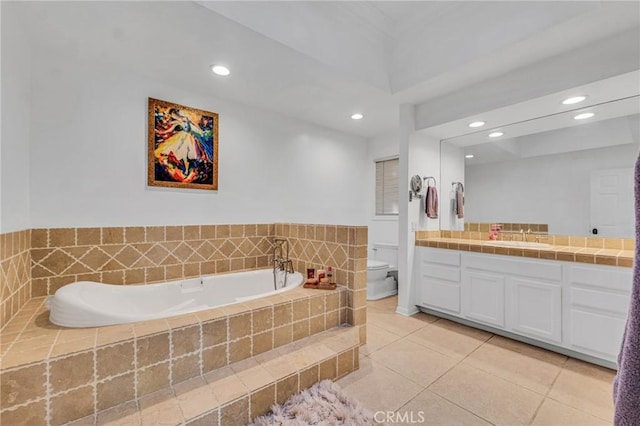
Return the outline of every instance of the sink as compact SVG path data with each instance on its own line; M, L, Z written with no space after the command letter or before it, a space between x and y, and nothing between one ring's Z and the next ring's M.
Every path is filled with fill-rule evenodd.
M524 248L549 248L551 244L535 242L519 241L485 241L485 245L505 247Z

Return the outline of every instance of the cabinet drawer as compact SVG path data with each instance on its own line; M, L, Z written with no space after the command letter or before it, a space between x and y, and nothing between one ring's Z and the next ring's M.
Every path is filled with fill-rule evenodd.
M572 266L570 270L570 283L603 288L629 293L632 285L632 269L628 268L599 266Z
M460 266L461 260L461 256L460 252L451 250L437 249L429 248L424 251L423 257L422 257L424 261L432 263L437 263L452 266Z
M454 283L432 279L424 278L420 285L420 294L419 305L431 308L448 311L448 312L458 314L460 313L460 286Z
M468 255L465 260L465 264L466 268L500 273L506 275L513 275L555 281L562 281L562 264L554 261L537 261L525 260L525 258L514 258L510 259L506 256L476 255Z
M570 302L572 306L580 306L603 310L624 315L626 314L629 306L630 299L629 295L596 289L579 288L575 287L570 290Z
M447 266L431 263L426 262L422 262L420 266L420 273L422 277L429 277L460 283L460 269L456 267Z
M571 309L571 323L570 342L572 346L605 355L608 360L614 362L620 349L625 325L625 318L609 316L577 309Z

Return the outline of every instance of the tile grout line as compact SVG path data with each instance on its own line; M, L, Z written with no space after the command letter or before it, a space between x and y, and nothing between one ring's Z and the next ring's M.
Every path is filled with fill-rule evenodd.
M557 373L552 382L545 393L540 403L536 409L533 415L528 423L529 426L534 422L541 408L548 396L561 373L571 357L566 356L564 361L560 367Z

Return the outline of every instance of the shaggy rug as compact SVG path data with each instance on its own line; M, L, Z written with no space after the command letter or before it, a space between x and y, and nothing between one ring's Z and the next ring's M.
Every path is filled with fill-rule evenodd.
M289 398L284 404L272 406L272 412L264 416L256 418L251 425L256 426L278 425L289 426L325 425L339 425L362 426L375 424L372 413L367 410L357 401L347 396L338 385L329 380L323 380L310 388Z

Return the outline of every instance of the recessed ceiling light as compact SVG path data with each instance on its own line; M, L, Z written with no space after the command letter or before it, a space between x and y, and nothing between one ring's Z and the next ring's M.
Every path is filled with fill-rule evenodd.
M221 65L212 65L211 68L212 72L213 72L218 75L223 76L227 76L230 74L230 70L226 67Z
M596 114L589 112L585 113L582 113L578 115L575 116L574 119L579 120L587 119L592 117Z
M490 132L489 137L493 138L502 136L504 132L496 131L491 133Z
M468 154L464 156L466 157L465 158L469 159L474 158L474 155L472 154Z
M486 123L482 121L477 121L470 123L468 126L472 128L475 128L484 126Z
M588 97L584 96L574 96L576 97L572 97L565 99L566 100L562 101L562 104L566 105L570 105L582 102Z
M363 118L364 117L363 114L360 113L356 113L352 115L351 114L351 118L354 120L359 120Z

